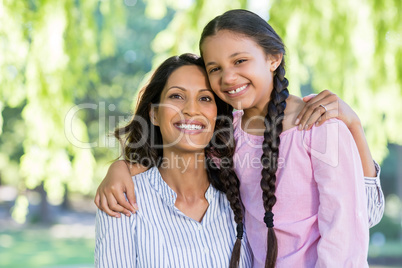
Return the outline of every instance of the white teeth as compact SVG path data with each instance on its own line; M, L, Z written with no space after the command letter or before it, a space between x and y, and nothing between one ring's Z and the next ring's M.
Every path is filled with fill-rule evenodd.
M243 86L238 88L234 90L228 91L229 94L234 94L239 92L243 90L248 86L246 85Z
M177 126L182 129L193 130L198 130L202 129L202 126L201 125L189 124L181 124Z

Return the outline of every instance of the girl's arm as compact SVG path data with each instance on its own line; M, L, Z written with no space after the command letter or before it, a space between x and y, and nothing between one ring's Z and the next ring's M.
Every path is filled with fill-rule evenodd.
M147 168L137 164L131 164L123 160L120 160L115 162L110 166L107 174L98 188L96 194L94 201L98 208L107 213L108 215L119 218L121 213L122 213L129 217L131 213L135 213L138 208L136 201L134 189L134 184L131 177L147 170Z
M340 120L331 120L322 126L314 128L311 132L311 156L314 178L317 184L319 197L318 220L318 227L321 237L317 246L318 257L316 267L368 267L367 260L369 238L366 197L364 186L363 173L357 148L350 133L345 125Z
M101 210L97 210L95 230L96 235L95 256L95 267L137 267L136 260L136 253L137 241L135 232L136 222L136 217L130 217L123 216L120 218L111 217Z

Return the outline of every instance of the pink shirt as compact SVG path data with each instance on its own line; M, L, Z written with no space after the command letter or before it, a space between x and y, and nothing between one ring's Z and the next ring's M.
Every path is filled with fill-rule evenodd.
M350 133L344 123L332 118L319 127L314 127L309 131L298 131L296 127L283 132L280 136L279 156L276 187L277 202L273 208L274 218L274 227L278 242L278 250L277 267L368 267L367 258L369 239L367 208L362 166L356 145ZM236 153L234 159L235 170L239 178L241 196L245 209L245 223L248 239L254 255L254 267L264 267L266 251L267 227L263 221L264 213L262 202L262 191L260 187L261 174L262 136L256 136L245 133L241 128L242 111L236 111L234 115L234 133L236 142Z

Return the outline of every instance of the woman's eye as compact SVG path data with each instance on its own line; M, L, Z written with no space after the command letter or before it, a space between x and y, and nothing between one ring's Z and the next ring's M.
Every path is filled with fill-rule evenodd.
M178 94L173 94L169 96L169 98L174 99L182 99L182 97Z
M246 61L247 60L241 59L239 61L238 59L235 63L236 65L242 63Z
M203 97L201 97L200 100L202 101L211 102L213 99L211 97L207 96Z
M209 74L210 74L219 70L219 68L217 67L215 68L213 68L209 70Z

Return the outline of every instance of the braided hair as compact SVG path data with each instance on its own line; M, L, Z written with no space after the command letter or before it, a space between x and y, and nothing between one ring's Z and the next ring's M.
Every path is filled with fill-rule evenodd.
M286 100L289 95L288 88L288 81L285 77L285 61L283 56L282 61L275 71L273 81L274 85L268 104L268 110L264 120L265 126L263 147L262 145L263 153L261 159L263 169L261 173L262 177L261 182L263 204L265 211L264 221L268 228L267 243L267 253L265 265L266 268L271 268L275 267L278 252L276 236L274 229L272 209L276 202L275 192L276 174L278 166L278 161L280 138L282 131L282 123L286 106ZM202 55L201 45L208 36L212 36L221 30L228 30L245 36L255 41L258 45L262 47L267 55L285 55L285 50L284 45L281 39L269 24L256 14L246 10L230 10L210 21L204 29L199 44L200 50ZM226 179L224 182L226 189L231 189L227 195L235 215L235 219L238 224L238 238L242 231L242 225L239 220L244 218L242 209L234 209L242 206L241 203L239 189L239 181ZM232 255L232 260L237 254L237 249L235 245ZM233 171L233 159L227 172Z

